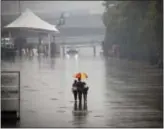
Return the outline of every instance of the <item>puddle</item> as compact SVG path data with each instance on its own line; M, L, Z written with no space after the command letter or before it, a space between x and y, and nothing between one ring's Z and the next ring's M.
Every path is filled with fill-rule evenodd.
M61 108L68 108L66 107L58 107Z
M73 125L80 125L84 124L84 122L73 122Z
M93 116L96 117L105 117L102 115L95 115L97 116Z
M51 100L59 100L56 98L51 98Z
M74 101L69 101L70 103L74 103Z
M67 112L63 110L58 110L57 112L62 113Z
M24 88L29 88L29 86L24 86Z
M88 113L88 111L84 110L74 110L71 112L76 113Z
M28 89L27 91L35 92L39 90L33 89Z

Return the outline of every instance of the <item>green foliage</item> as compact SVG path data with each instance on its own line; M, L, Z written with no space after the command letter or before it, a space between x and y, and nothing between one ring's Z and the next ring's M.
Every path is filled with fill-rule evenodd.
M106 33L105 44L111 44L105 46L109 46L110 50L110 46L114 43L116 43L120 44L122 53L123 56L127 56L129 58L133 55L135 54L138 58L142 57L147 56L150 49L152 48L161 52L162 40L162 15L163 17L162 10L160 0L155 0L157 1L127 1L121 2L120 0L117 5L113 7L109 7L109 3L108 2L104 2L104 6L106 9L103 15L103 22L106 28Z

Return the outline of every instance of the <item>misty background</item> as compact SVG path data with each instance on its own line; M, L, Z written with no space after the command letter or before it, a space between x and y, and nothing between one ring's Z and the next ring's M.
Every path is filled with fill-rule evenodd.
M69 42L76 42L80 39L83 42L91 42L94 38L94 41L101 41L104 39L105 31L105 27L102 21L102 16L104 9L102 5L102 1L87 1L87 5L85 1L48 1L50 2L44 1L20 1L20 4L19 1L2 1L2 26L4 26L8 24L14 20L19 16L21 10L22 13L26 8L32 9L31 10L42 19L52 24L56 25L61 13L65 12L66 21L64 25L59 28L60 34L57 35L56 40L57 43L66 41ZM29 42L36 42L37 40L38 39L34 38L31 40L31 38L28 38Z
M3 38L9 37L9 33L5 33L4 26L12 22L19 17L20 13L25 11L28 8L42 19L53 25L57 25L59 20L64 12L65 18L65 23L57 27L61 33L55 35L54 41L48 46L44 47L43 53L39 52L40 50L39 46L50 43L46 37L48 36L42 32L38 32L28 31L25 33L23 29L18 33L13 29L11 39L17 39L17 35L19 40L15 41L16 47L10 48L2 46L2 51L1 66L2 71L20 71L20 91L21 92L20 103L8 103L13 106L7 106L5 107L18 109L18 104L20 104L20 121L14 126L25 127L115 127L129 127L163 127L163 82L163 31L162 27L163 23L163 13L162 0L144 0L142 1L51 1L2 1L1 6L1 18L2 26L1 32ZM85 80L89 88L87 104L83 110L80 105L77 110L71 90L72 84L74 79L73 74L77 72L86 72L89 78ZM2 79L2 85L10 85L16 87L19 83L15 85L13 80L8 77L8 79ZM75 55L69 55L71 49L77 49ZM16 92L12 94L11 98L19 92L16 88ZM44 40L42 45L39 35ZM24 47L28 51L21 52ZM27 45L23 39L27 39ZM66 43L66 46L58 43ZM78 48L79 44L84 46ZM77 43L72 45L68 43ZM21 38L22 34L25 37ZM97 45L93 44L96 41Z

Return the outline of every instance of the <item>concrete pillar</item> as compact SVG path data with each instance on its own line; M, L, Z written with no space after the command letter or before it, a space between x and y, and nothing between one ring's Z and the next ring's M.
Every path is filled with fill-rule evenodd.
M38 51L38 55L40 55L40 51L41 43L42 39L40 33L38 36L38 48L37 46Z
M51 56L51 36L52 35L48 34L48 55Z
M41 39L42 41L41 35L39 33L38 39L38 43L41 44Z
M53 38L51 44L51 57L55 57L56 50L55 37L56 36L51 37Z
M56 45L53 41L51 44L51 57L55 57L56 47Z
M93 46L93 53L95 57L96 55L96 46Z

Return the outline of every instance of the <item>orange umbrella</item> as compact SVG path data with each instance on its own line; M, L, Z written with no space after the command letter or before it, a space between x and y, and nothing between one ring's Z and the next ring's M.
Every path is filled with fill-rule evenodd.
M72 77L84 79L88 78L88 75L86 73L78 72L80 73L77 73Z

